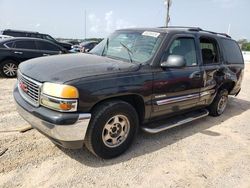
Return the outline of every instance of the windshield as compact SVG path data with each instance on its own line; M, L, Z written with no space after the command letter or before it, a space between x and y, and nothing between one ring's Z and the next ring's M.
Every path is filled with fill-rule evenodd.
M100 56L106 56L112 58L124 60L131 62L142 63L144 63L150 60L154 55L160 45L161 42L163 37L160 33L148 31L120 31L113 33L110 37L104 40L92 50L89 52Z
M55 40L55 39L48 35L44 35L44 39L49 40L54 42Z

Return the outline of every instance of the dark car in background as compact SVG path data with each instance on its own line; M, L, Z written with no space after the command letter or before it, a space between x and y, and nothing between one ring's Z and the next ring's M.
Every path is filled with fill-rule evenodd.
M19 37L21 38L16 38L8 39L0 41L0 73L2 76L11 78L16 76L16 71L20 63L26 60L39 57L59 54L66 53L67 53L67 50L66 50L62 47L52 42L46 40L33 38L23 38Z
M88 52L92 50L98 43L99 45L99 42L97 41L88 41L80 43L79 48L80 46L80 52Z
M77 45L73 45L71 50L70 51L70 52L75 53L80 52L85 53L90 51L98 44L100 43L97 41L85 41Z
M61 46L66 49L69 50L71 49L72 44L64 42L60 42L55 39L49 35L48 34L44 34L37 32L26 31L16 30L6 29L1 32L2 35L7 35L15 37L23 37L38 38L51 41L52 42L56 43L56 44Z

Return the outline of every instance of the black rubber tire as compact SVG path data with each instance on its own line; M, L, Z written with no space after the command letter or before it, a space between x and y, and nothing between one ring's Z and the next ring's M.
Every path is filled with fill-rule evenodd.
M139 122L137 113L133 106L125 102L118 100L113 101L105 102L94 109L92 113L92 117L86 134L85 141L85 145L88 149L90 151L95 155L104 159L110 159L116 157L120 155L128 149L132 143L137 133L139 125ZM116 147L110 148L105 145L102 139L102 132L106 122L112 117L119 114L126 116L130 124L130 129L127 137L122 144Z
M208 109L210 113L210 115L215 117L218 116L222 115L224 111L223 112L219 112L218 110L218 106L220 101L223 96L226 96L227 98L227 102L228 100L228 90L224 89L223 89L219 91L216 96L212 103L209 107Z
M8 75L5 74L3 70L4 66L9 63L13 63L14 64L18 67L18 62L17 62L13 60L4 60L4 61L0 63L0 72L1 76L2 76L6 78L15 78L17 75L17 71L16 74L12 76Z

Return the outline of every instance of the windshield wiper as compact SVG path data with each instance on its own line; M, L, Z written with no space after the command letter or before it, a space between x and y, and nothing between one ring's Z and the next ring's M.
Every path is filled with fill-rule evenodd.
M130 60L131 63L133 63L133 60L131 55L133 55L133 53L126 45L121 42L120 43L122 46L123 47L127 50Z

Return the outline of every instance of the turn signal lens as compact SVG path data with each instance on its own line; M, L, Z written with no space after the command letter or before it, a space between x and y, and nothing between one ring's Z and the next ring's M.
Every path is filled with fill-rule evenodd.
M72 108L72 104L68 103L61 103L60 105L60 109L63 110L67 111L65 110L71 110Z
M77 99L62 99L49 96L45 94L42 94L40 97L40 103L41 105L54 110L64 112L73 112L77 111Z
M60 98L73 99L79 98L79 94L77 89L75 87L67 85L51 83L46 82L48 83L44 83L42 89L42 93L46 94L47 95Z

